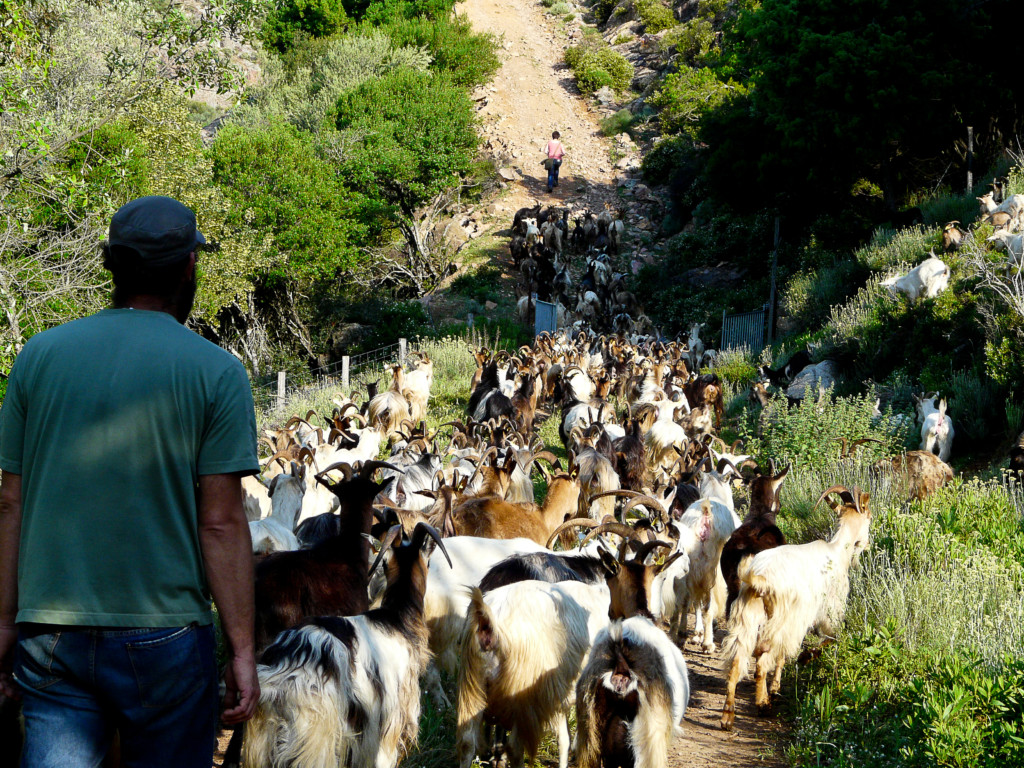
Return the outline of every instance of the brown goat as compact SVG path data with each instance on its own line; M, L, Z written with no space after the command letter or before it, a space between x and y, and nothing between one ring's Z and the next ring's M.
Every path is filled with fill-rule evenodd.
M459 505L452 513L455 528L460 535L494 539L527 538L543 545L556 527L576 512L581 488L573 475L563 473L553 475L543 505L510 503L493 496L472 498Z
M874 467L877 471L890 473L905 484L909 498L919 500L923 499L953 479L953 469L931 452L915 450L887 459L882 459L875 463Z

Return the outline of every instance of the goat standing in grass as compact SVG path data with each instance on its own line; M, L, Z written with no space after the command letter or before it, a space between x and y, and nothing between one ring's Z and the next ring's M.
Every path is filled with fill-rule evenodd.
M843 620L849 588L849 571L868 544L871 517L868 494L833 485L818 500L826 500L839 517L839 525L832 538L799 545L785 545L764 551L743 562L739 567L740 593L733 606L728 636L723 647L730 668L726 701L721 720L722 729L731 730L735 719L735 695L737 683L746 673L751 655L756 655L756 705L764 713L771 707L770 695L778 692L785 661L796 657L809 628L824 636L833 636ZM770 690L767 684L767 675L774 668ZM833 501L829 496L838 492L840 501Z

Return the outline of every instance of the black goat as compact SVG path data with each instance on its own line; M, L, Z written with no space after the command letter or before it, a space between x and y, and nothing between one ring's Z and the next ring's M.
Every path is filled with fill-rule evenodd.
M627 425L626 435L615 440L613 444L616 459L615 464L622 488L639 492L643 492L646 476L646 451L642 432L638 420L632 418Z

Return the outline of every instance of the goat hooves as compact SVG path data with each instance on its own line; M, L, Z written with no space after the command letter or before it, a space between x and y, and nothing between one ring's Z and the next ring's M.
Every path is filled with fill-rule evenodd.
M714 654L716 649L714 642L709 643L705 643L701 645L701 649L708 654Z
M770 701L766 703L757 704L757 712L759 717L769 717L772 712L772 706Z
M722 730L727 731L732 731L735 717L735 713L730 711L724 711L720 722Z

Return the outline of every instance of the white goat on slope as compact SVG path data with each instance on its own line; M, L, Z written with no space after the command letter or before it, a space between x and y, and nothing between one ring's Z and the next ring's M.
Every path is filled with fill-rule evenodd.
M722 728L731 731L735 717L735 687L746 673L751 655L756 654L756 704L763 712L771 708L766 675L774 668L770 694L778 693L784 663L796 656L809 629L827 636L834 635L843 620L849 588L849 571L868 544L870 520L869 496L855 488L853 492L841 486L833 486L823 493L818 502L838 492L842 502L827 501L839 517L839 528L829 541L821 540L800 545L785 545L763 551L741 562L739 567L740 593L733 605L728 635L723 646L730 669L726 701L721 721Z
M948 287L950 275L949 267L939 258L932 251L924 261L905 275L901 276L897 275L882 281L881 285L887 288L892 293L903 292L912 304L920 298L934 298Z
M919 398L915 397L919 421L921 422L921 441L920 450L936 454L942 462L948 462L951 450L954 433L952 421L947 412L947 405L945 399L941 400L937 406L935 402L936 396Z

